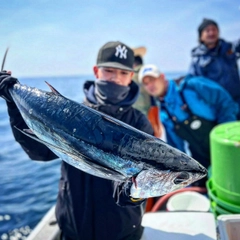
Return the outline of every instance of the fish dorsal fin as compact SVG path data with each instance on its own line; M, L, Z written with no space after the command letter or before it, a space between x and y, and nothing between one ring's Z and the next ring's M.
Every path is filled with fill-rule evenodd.
M46 81L44 82L48 85L52 92L58 95L62 95L61 96L63 95L61 94L51 85Z

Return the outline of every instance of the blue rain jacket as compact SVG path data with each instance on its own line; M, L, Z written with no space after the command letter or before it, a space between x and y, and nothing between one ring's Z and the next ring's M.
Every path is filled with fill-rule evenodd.
M192 113L203 118L207 120L214 121L218 124L226 122L235 121L239 109L237 104L233 100L229 93L223 88L218 84L206 78L202 77L195 77L187 76L181 83L179 87L174 80L169 80L169 84L167 92L164 98L165 106L169 112L171 116L176 116L177 121L181 122L187 119L189 115L186 111L182 110L183 102L179 91L182 91L186 102L188 106ZM186 150L186 142L175 133L174 128L174 124L172 120L163 108L160 112L160 117L166 131L167 143L180 150L188 153Z

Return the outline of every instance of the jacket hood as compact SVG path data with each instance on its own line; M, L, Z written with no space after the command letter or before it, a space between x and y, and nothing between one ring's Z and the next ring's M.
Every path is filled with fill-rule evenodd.
M129 93L125 99L119 103L119 107L120 106L124 107L133 105L137 100L139 93L139 88L137 84L133 81L132 81L130 85L130 89ZM84 92L87 101L95 105L99 105L95 95L95 82L90 80L89 80L85 82L83 88L84 88Z

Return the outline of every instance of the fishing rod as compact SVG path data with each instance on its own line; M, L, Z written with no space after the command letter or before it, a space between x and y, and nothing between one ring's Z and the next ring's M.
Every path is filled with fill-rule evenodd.
M4 55L1 68L1 73L3 71L6 59L9 48L8 46L7 48Z

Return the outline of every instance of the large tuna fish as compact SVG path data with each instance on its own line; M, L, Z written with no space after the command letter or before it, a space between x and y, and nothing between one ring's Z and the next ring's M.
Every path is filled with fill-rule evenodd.
M205 176L207 172L205 168L196 161L182 152L168 145L159 139L138 130L124 123L109 116L92 109L82 104L77 103L59 94L54 88L50 86L52 91L48 92L22 85L19 82L9 89L10 93L30 130L25 130L22 132L43 143L52 150L55 154L68 163L81 170L93 175L111 180L124 182L129 181L133 181L131 189L131 196L135 198L159 196L186 186L200 179Z

